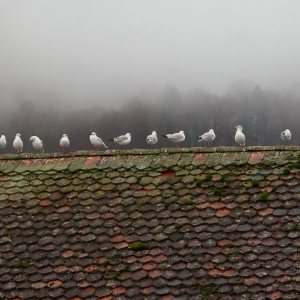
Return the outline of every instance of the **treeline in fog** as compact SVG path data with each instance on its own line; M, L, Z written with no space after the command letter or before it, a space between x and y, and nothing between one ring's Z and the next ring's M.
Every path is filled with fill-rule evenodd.
M183 96L175 86L167 86L158 99L137 95L128 100L119 108L107 110L96 106L88 106L82 110L56 104L51 105L51 99L47 99L47 104L33 100L22 101L13 108L8 107L0 112L0 135L5 134L7 141L7 145L2 153L15 153L12 144L16 133L20 133L24 144L23 152L33 152L33 147L29 140L32 135L40 137L44 144L45 152L56 152L61 151L59 144L60 139L65 132L72 143L68 151L87 150L93 149L88 137L94 131L108 145L115 149L120 149L118 145L106 140L128 132L132 134L132 141L126 149L139 148L148 148L146 138L154 129L157 133L159 138L157 148L174 147L173 143L162 138L161 134L174 133L184 129L186 140L179 146L184 147L205 146L197 141L196 137L212 128L217 134L212 146L236 146L234 139L236 125L241 125L246 136L246 146L259 145L263 146L283 144L279 133L288 128L292 133L291 145L300 145L300 136L299 132L300 124L300 97L294 93L263 89L258 86L247 89L233 87L227 95L218 96L200 89L193 89Z

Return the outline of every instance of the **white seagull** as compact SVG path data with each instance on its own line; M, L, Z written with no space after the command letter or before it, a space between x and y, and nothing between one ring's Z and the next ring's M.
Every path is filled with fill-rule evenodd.
M215 138L216 136L213 129L210 129L210 130L202 135L199 136L198 141L199 142L204 141L206 145L207 146L211 146L212 142Z
M0 142L0 153L2 156L2 150L6 145L6 137L3 135L1 135Z
M126 135L122 135L118 137L116 137L113 139L108 139L108 141L113 141L122 146L122 150L123 149L125 148L123 147L131 142L132 135L129 133L124 134Z
M94 131L90 136L90 140L93 146L93 150L94 150L98 151L99 147L107 148L111 148L107 146L106 145L102 140L101 138L97 137L97 135Z
M146 142L151 146L155 147L155 145L158 141L157 135L155 131L152 131L152 134L147 136Z
M241 126L237 126L235 127L236 131L235 138L236 143L240 144L239 145L244 147L246 144L246 138L242 131L242 127Z
M287 129L281 133L281 138L287 145L288 140L292 139L291 138L291 133L289 129Z
M13 142L13 146L16 150L18 152L22 152L23 147L23 143L20 137L22 136L18 133L17 133Z
M177 149L178 147L178 143L183 142L185 139L184 131L180 131L179 133L170 134L162 135L163 137L168 139L174 143L175 143Z
M60 145L63 151L67 151L68 148L70 144L70 142L68 138L67 134L63 134L63 135L60 141Z
M38 152L44 153L43 142L36 136L32 136L30 139L30 140L32 143L34 149Z

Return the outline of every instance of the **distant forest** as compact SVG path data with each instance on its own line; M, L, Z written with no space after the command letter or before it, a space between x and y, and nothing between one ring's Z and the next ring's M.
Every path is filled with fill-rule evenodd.
M15 153L12 144L16 133L20 133L24 144L23 152L30 153L34 151L29 138L33 135L38 135L44 144L45 152L60 152L59 140L65 132L68 136L71 143L69 151L86 150L91 150L92 146L89 140L90 134L95 131L99 137L113 149L120 149L120 146L113 142L108 142L107 138L112 138L128 132L132 134L132 141L126 149L140 148L148 148L146 138L154 129L157 133L159 140L156 148L174 147L173 143L162 138L161 134L174 133L184 129L186 140L179 145L183 147L204 147L203 143L197 142L196 137L212 128L216 134L216 138L212 146L236 146L234 139L236 125L241 125L246 136L246 146L265 146L283 144L279 134L286 129L290 129L292 134L291 145L300 145L300 98L298 94L287 92L280 92L255 86L248 88L237 85L226 95L218 96L200 89L191 90L183 96L174 86L166 86L158 100L140 95L134 96L117 109L107 110L97 106L90 106L84 109L67 109L57 104L51 104L51 99L41 101L33 100L20 101L14 108L8 107L0 111L0 134L6 135L7 145L2 153Z

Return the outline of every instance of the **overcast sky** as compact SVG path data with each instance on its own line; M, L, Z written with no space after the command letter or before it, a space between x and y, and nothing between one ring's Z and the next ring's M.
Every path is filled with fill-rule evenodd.
M142 90L157 93L167 85L175 85L183 94L196 86L220 95L227 92L230 84L237 80L244 79L251 80L263 87L283 88L300 79L300 1L253 0L249 1L235 0L204 0L186 1L168 0L103 1L83 0L30 0L26 1L12 0L0 0L0 86L2 90L27 90L58 94L64 100L74 100L83 104L96 102L107 107L117 104Z

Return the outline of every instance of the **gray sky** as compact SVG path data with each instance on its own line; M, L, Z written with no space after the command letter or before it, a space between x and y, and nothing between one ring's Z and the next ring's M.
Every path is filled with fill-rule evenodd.
M220 95L227 92L230 84L237 80L244 79L251 80L263 87L283 88L300 79L300 1L253 0L249 1L235 0L208 0L183 1L172 0L98 1L76 0L30 0L26 1L0 0L0 88L5 91L16 90L26 90L57 94L65 101L72 100L83 104L96 102L106 107L110 107L143 90L159 94L166 85L175 85L183 94L196 86Z

